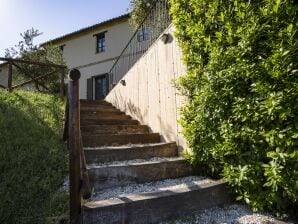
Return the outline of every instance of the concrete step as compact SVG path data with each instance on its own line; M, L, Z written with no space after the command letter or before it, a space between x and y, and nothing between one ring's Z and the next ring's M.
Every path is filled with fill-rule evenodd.
M137 125L140 123L136 120L128 119L105 119L99 118L101 119L91 119L87 120L85 119L81 120L81 124L82 126L93 125Z
M192 212L198 209L203 209L225 204L230 203L231 199L227 192L226 184L222 181L211 180L199 182L195 185L180 186L151 192L146 192L134 194L122 195L104 200L97 200L88 202L83 205L83 220L84 224L92 224L96 223L115 224L121 223L138 224L156 224L171 218L176 218ZM131 185L131 188L136 189L137 187ZM106 192L103 191L98 193L104 194Z
M177 178L186 176L191 175L192 171L191 166L182 158L177 157L173 158L155 158L148 160L141 160L119 161L110 163L100 164L94 164L88 165L88 170L90 181L95 190L99 190L117 186L121 186L129 184L149 182L172 178Z
M84 147L89 147L110 146L124 145L131 144L142 144L155 143L159 143L160 141L160 135L157 133L137 134L119 134L113 135L109 134L95 135L86 135L82 132L83 143Z
M102 163L106 162L119 161L139 159L149 159L155 157L173 157L178 156L178 152L176 142L170 143L162 143L152 144L134 145L130 145L114 147L87 148L84 149L85 153L85 157L88 164L93 163Z
M149 127L145 125L90 125L88 126L81 126L81 130L83 135L91 134L95 135L104 134L144 134L149 133Z

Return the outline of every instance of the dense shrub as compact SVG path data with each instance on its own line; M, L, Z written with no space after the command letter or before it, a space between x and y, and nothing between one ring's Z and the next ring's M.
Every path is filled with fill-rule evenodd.
M298 63L297 5L293 1L287 0L263 0L259 1L237 0L171 0L171 11L174 23L177 29L176 33L183 51L183 59L187 67L187 74L177 82L182 93L188 97L189 103L182 110L182 120L183 132L191 150L186 156L192 164L207 167L206 172L221 175L238 195L238 199L243 200L257 210L269 209L278 213L288 212L297 205L298 187Z
M151 8L155 1L149 0L130 0L130 11L131 9L130 15L130 19L129 21L132 26L136 28L138 28L141 24Z
M5 53L5 57L10 58L16 58L25 60L30 61L35 61L50 64L56 64L65 65L60 47L53 45L47 45L43 46L35 45L34 42L35 38L42 34L37 29L31 28L20 34L21 40L13 47L6 49ZM60 89L60 79L61 69L54 68L49 66L31 65L26 64L22 63L16 63L16 66L13 66L13 71L12 84L17 85L19 84L40 76L43 75L50 74L42 79L38 79L27 85L20 87L24 90L41 92L46 93L59 93Z
M61 139L64 113L64 103L62 99L45 94L24 92L21 91L10 93L6 91L0 91L0 199L0 223L18 224L27 223L57 223L57 217L64 213L68 210L68 197L65 192L60 190L67 172L67 151L64 144Z

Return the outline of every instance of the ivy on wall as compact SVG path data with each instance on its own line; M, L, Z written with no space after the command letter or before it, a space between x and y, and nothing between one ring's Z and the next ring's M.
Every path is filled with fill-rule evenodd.
M189 102L182 110L181 123L183 127L183 133L192 151L186 154L187 159L194 165L205 167L205 173L222 176L237 194L237 199L245 201L255 210L269 210L281 215L286 213L297 206L298 188L298 59L297 6L293 0L262 0L258 1L240 0L170 0L173 22L177 30L176 35L180 43L183 53L183 60L187 67L187 74L178 80L178 87L184 95L188 96Z

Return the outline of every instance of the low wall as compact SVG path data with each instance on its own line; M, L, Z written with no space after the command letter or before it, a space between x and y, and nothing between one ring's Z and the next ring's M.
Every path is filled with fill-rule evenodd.
M168 142L175 140L180 150L187 147L184 139L180 133L181 128L177 121L179 118L179 108L184 104L185 100L178 92L174 86L174 82L177 78L185 73L185 68L181 61L182 54L176 39L173 36L173 26L164 32L171 35L169 43L165 44L159 38L140 59L128 72L123 78L127 82L125 86L119 83L116 85L106 98L106 100L118 108L141 122L141 124L145 124L149 126L152 132L159 132L162 136L163 141Z

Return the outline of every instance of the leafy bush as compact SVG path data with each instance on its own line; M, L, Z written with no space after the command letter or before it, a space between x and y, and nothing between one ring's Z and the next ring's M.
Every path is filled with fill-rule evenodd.
M1 90L0 95L0 186L0 223L52 223L54 217L59 216L68 210L67 200L68 201L66 193L60 190L67 172L67 153L64 143L61 141L64 112L64 103L62 99L49 95L25 92L20 91L11 93Z
M42 62L44 63L65 65L62 53L59 47L54 45L39 46L34 44L34 39L42 34L37 30L32 28L20 34L22 40L14 47L5 50L5 57L10 58L16 58L31 61ZM13 85L16 85L40 76L42 75L51 74L41 79L35 80L35 81L20 88L24 90L35 91L46 93L59 93L60 89L60 75L62 71L61 69L53 68L53 67L37 65L20 63L16 63L17 67L13 65L13 80L12 78Z
M131 12L130 15L130 19L129 21L132 26L136 28L138 28L139 27L151 8L155 1L149 0L130 0L130 8Z
M171 0L171 11L174 23L177 29L176 33L183 51L183 59L187 67L187 74L178 81L179 89L189 98L189 103L182 110L182 120L183 132L191 150L186 156L192 164L207 167L206 172L213 174L220 174L236 192L239 200L243 200L255 210L262 210L266 209L281 214L297 206L298 184L298 66L297 4L290 0L266 0L258 1L236 0L223 1L203 0Z

